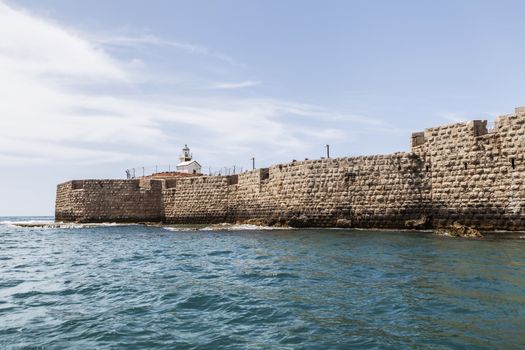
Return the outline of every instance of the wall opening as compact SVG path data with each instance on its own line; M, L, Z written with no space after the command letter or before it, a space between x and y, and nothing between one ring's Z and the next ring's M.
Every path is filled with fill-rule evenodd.
M511 158L511 163L512 169L515 169L515 158Z
M165 180L165 183L166 189L175 188L176 186L177 181L173 179L169 179Z
M467 170L468 163L466 162L464 162L464 169Z
M84 187L84 181L82 180L76 180L72 181L72 189L75 190L83 189Z
M427 165L426 166L426 172L429 172L430 167Z
M269 179L269 168L261 168L260 171L260 180L262 181L268 179Z
M238 184L238 175L231 175L227 177L228 181L228 185L233 185Z
M345 182L349 183L353 183L355 181L356 177L356 173L352 172L347 172L345 175Z

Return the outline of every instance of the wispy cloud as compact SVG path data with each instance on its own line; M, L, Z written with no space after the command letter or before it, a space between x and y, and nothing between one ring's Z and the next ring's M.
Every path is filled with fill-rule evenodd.
M227 83L227 82L211 84L210 88L213 89L239 89L257 86L257 85L261 85L259 81L251 81L247 80L249 81L235 82L231 82Z
M186 43L177 41L165 40L149 34L150 35L124 36L95 36L92 40L102 46L115 46L120 47L124 46L137 48L145 46L157 46L174 48L192 54L206 56L214 58L232 65L241 65L237 61L227 55L204 46Z
M321 107L268 98L175 96L168 91L146 97L140 91L141 75L129 69L129 62L123 62L111 56L104 45L169 45L188 52L234 62L226 56L203 47L162 40L152 36L134 38L120 37L108 39L103 43L73 33L54 23L38 18L0 2L0 95L2 99L0 106L0 163L23 164L128 162L135 164L161 158L175 158L181 145L188 142L195 146L194 151L219 163L229 161L241 152L248 155L264 148L268 160L274 155L306 154L319 144L329 141L342 140L355 133L355 125L387 129L388 125L378 120L333 111ZM214 89L239 89L258 85L258 81L245 80L240 82L216 83ZM148 62L133 62L146 70Z

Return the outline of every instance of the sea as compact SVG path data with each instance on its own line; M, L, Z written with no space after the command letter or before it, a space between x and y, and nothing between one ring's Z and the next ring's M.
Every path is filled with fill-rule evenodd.
M499 233L480 239L459 239L437 236L429 232L405 232L335 229L277 229L247 225L173 226L53 224L53 217L1 217L0 222L0 350L9 349L525 349L525 235Z

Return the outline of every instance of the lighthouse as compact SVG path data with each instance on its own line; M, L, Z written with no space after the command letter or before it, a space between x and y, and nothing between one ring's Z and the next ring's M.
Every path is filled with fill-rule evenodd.
M196 161L192 159L192 155L189 148L186 144L182 150L182 153L180 157L180 163L176 165L177 172L192 174L201 174L201 165Z

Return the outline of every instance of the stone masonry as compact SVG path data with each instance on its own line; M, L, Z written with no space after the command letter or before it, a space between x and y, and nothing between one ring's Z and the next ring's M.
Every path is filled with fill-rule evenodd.
M62 221L89 222L137 222L141 221L150 222L162 221L164 217L162 213L162 191L163 181L157 180L142 181L138 179L134 180L79 180L71 181L58 185L57 192L55 219Z
M456 221L485 230L525 230L525 158L523 154L525 143L525 108L517 108L514 114L498 117L493 128L487 129L487 122L478 120L431 128L412 134L412 152L384 155L308 160L278 165L230 176L198 176L174 178L155 177L139 180L76 180L57 185L56 220L83 222L154 222L200 224L231 222L249 222L273 225L380 228L410 228L415 221L419 227L444 227Z

